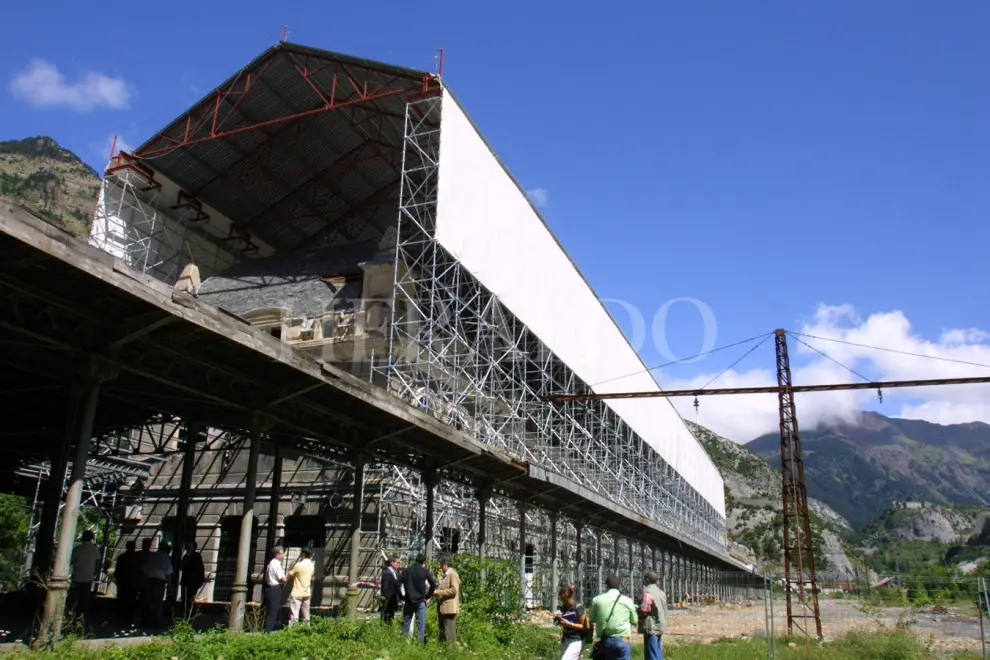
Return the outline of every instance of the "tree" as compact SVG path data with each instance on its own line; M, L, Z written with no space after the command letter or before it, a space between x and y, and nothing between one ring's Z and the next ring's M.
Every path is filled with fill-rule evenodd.
M30 524L30 507L23 497L6 494L0 494L0 590L9 591L17 588L19 584L23 562L23 555Z

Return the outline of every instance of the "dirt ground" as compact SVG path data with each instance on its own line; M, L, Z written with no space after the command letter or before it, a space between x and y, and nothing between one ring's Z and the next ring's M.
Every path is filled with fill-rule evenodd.
M864 613L856 600L825 600L820 602L823 637L829 640L857 630L895 629L899 621L908 624L924 643L929 643L934 650L947 653L962 651L980 652L981 647L981 631L975 608L961 608L951 607L944 611L912 613L904 608L884 608L871 614ZM665 643L711 642L721 638L764 636L768 621L767 612L762 601L737 604L699 605L671 610ZM782 599L773 601L774 632L778 635L786 634L786 603ZM552 626L552 613L535 611L532 615L534 623ZM986 632L990 638L990 625Z

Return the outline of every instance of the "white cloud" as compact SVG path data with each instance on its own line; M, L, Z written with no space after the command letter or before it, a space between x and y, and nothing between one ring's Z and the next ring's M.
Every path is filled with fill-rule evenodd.
M56 66L41 59L32 59L26 69L14 77L10 85L10 90L14 98L25 101L35 107L67 107L80 112L84 112L97 108L123 109L128 107L131 94L130 86L123 78L111 77L99 72L92 71L87 73L77 82L68 83Z
M820 306L811 320L787 337L795 385L856 382L863 380L831 360L837 361L873 381L881 381L990 376L990 368L963 363L990 365L990 333L977 329L946 329L934 340L917 335L903 311L878 312L864 319L850 305ZM990 384L893 389L884 391L878 410L884 415L926 420L942 424L982 421L990 423ZM740 443L779 429L777 395L699 396L698 422ZM810 430L824 421L852 420L863 407L878 401L875 390L797 394L796 405L800 427ZM730 369L710 387L738 387L776 384L772 338L753 355L765 355L769 367L737 372ZM665 389L685 389L703 387L722 369L715 368L686 380L659 378ZM692 399L673 399L685 419L696 420ZM829 355L830 361L807 346ZM817 337L847 342L826 341Z
M547 206L549 199L549 192L544 188L537 187L526 191L527 196L534 205L538 207L543 207Z

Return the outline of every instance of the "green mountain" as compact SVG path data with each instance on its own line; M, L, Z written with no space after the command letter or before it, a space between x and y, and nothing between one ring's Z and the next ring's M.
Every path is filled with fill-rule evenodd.
M921 574L939 570L972 573L982 561L990 560L990 509L979 507L952 507L923 502L894 502L874 521L868 524L859 534L859 543L874 569L883 574Z
M53 138L43 136L0 142L0 198L19 204L84 239L88 234L96 206L100 183L99 175L73 153L61 147Z
M743 561L755 561L774 568L782 564L783 526L781 499L781 475L767 461L753 453L749 449L692 422L686 423L708 452L723 478L725 485L727 522L730 539L752 552L732 552ZM844 579L854 570L843 539L853 533L849 523L824 503L809 498L809 503L816 568L822 574Z
M990 425L979 423L941 425L922 421L889 418L874 412L863 412L854 422L825 425L815 429L802 430L801 437L809 495L827 504L858 529L877 519L893 501L920 501L943 505L983 506L990 503ZM762 435L745 446L779 468L779 434Z

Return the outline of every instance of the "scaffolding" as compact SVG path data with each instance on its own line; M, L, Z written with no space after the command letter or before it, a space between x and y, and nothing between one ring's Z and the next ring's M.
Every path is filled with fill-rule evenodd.
M396 234L394 291L391 303L392 331L388 361L374 367L383 373L390 392L447 423L518 458L557 473L718 554L725 554L727 536L724 517L602 402L548 406L542 398L556 391L581 392L590 390L550 349L435 240L442 95L409 101L406 113L399 212Z
M724 517L602 402L547 405L541 397L554 392L590 392L590 388L435 240L442 95L412 98L406 105L397 221L384 235L394 270L386 318L392 318L387 356L370 356L370 364L351 365L351 369L386 387L391 394L488 444L566 478L717 555L725 555L727 537ZM205 214L200 203L157 175L143 161L121 153L107 167L89 242L154 278L174 285L187 262L196 264L203 279L261 251L248 234ZM601 583L602 571L642 569L645 559L617 549L611 536L599 551L599 538L586 526L581 535L582 560L576 561L577 533L573 523L560 519L556 556L550 557L549 514L531 508L525 513L534 602L550 597L549 573L555 564L589 589ZM426 517L425 486L417 470L388 464L368 465L369 482L380 487L378 541L368 541L379 550L410 556L422 550ZM478 505L473 488L441 480L435 491L434 552L475 550L478 546ZM489 501L486 545L490 557L518 557L519 510L516 503L493 496Z
M154 172L123 151L115 156L106 169L98 197L94 219L90 232L89 243L109 253L131 267L172 285L179 279L185 264L196 263L201 277L205 278L236 263L251 242L233 233L229 236L218 235L199 203L181 191L165 191L161 181L156 179Z

